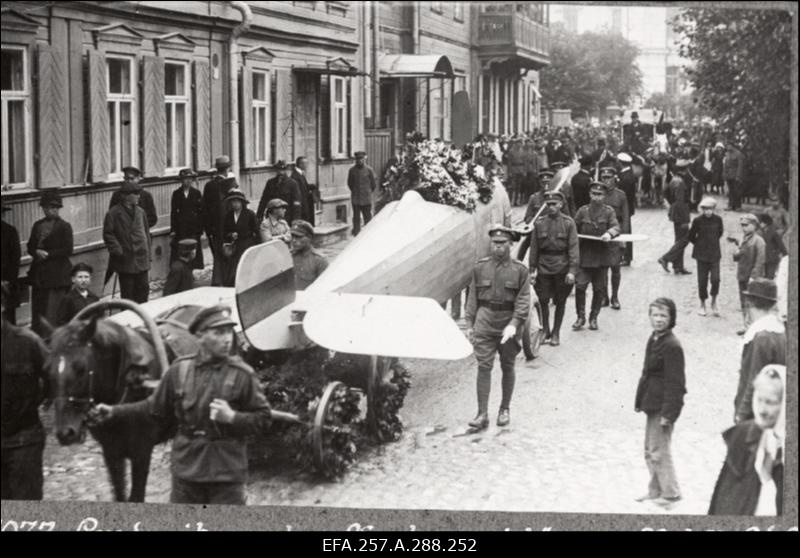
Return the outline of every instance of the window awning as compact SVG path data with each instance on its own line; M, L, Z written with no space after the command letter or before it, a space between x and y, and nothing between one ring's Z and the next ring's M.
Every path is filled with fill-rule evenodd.
M300 72L318 74L333 75L350 76L367 75L367 73L360 71L346 60L342 58L335 58L327 61L323 64L314 64L296 65L291 68L295 72Z
M382 57L379 62L380 72L383 77L399 78L404 77L435 78L454 78L452 65L447 57L443 55L420 55L400 54L398 55L387 55Z

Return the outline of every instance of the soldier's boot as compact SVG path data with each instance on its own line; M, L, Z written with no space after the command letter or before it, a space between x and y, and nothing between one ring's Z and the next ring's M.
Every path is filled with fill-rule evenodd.
M585 314L586 291L583 289L576 289L575 294L575 299L577 318L576 322L572 325L572 329L576 331L582 329L586 323Z
M612 288L612 295L610 303L611 308L617 310L621 309L621 305L618 298L618 294L620 286L621 280L621 276L618 268L612 274L611 280Z
M542 320L543 332L543 344L550 344L551 335L549 315L549 299L542 298L540 302L540 307Z

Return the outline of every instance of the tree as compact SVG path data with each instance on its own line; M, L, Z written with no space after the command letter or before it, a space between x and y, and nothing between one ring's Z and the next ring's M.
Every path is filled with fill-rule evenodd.
M647 100L644 105L645 108L654 108L665 112L667 119L691 121L698 119L703 115L702 108L694 97L690 94L684 94L677 96L671 96L661 92L654 92Z
M684 37L679 50L682 56L692 61L693 65L685 69L701 106L719 123L720 131L726 138L739 144L755 165L764 169L773 185L788 179L791 76L796 69L791 66L791 16L789 12L776 10L739 10L690 8L683 10L673 21L673 29Z
M613 103L624 107L641 88L641 73L635 60L639 52L635 46L620 35L607 32L574 34L566 31L562 26L554 26L551 32L550 65L542 70L539 76L545 107L568 109L580 113L598 111Z

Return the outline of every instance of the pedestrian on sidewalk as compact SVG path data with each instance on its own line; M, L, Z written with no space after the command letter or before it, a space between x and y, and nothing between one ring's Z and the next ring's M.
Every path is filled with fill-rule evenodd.
M701 214L692 221L687 238L694 245L692 256L696 261L697 267L698 290L700 302L699 316L707 316L706 301L708 297L708 284L710 278L711 290L711 311L715 316L719 316L717 301L720 285L720 267L721 255L720 240L723 235L723 223L722 218L714 213L716 206L716 200L710 196L704 198L699 205Z
M765 366L769 364L786 365L786 336L784 324L778 316L777 304L778 296L777 285L773 281L761 278L750 281L744 293L747 302L749 318L751 323L744 335L739 376L739 382L734 402L735 409L734 422L738 423L753 418L752 409L753 386L752 382L756 374Z
M467 337L474 346L478 369L477 386L478 414L468 425L475 431L487 429L489 423L488 408L491 385L491 373L494 366L495 355L499 352L502 372L502 399L497 420L497 426L507 426L510 421L510 404L515 382L515 359L521 348L520 339L522 328L530 313L530 284L528 268L510 255L511 243L519 240L518 232L499 224L490 227L489 234L492 244L490 257L479 260L474 266L466 307Z
M353 211L353 227L352 232L353 236L357 236L362 228L361 221L363 216L364 226L369 223L372 217L372 197L377 185L377 180L374 170L366 164L367 154L363 151L358 151L354 154L355 158L355 165L351 167L348 173L347 185L351 193L351 200Z
M669 270L668 264L672 263L674 274L685 275L692 273L684 267L684 251L689 242L688 236L691 217L687 200L688 191L684 181L680 174L686 170L687 161L677 161L676 167L679 174L674 178L670 184L671 205L667 216L673 223L675 241L671 248L657 261L667 273Z
M759 226L758 234L765 240L765 277L769 279L774 279L776 271L782 257L789 254L780 236L775 229L772 218L768 213L762 213L758 214Z
M752 214L744 214L740 219L740 225L743 231L744 235L740 243L735 237L727 238L738 247L733 256L734 261L737 262L737 279L739 286L741 309L744 321L744 328L738 331L737 335L743 335L746 329L750 325L744 293L747 289L747 285L750 280L765 277L766 244L761 236L756 233L759 223L758 218Z
M737 211L741 209L741 201L745 169L745 159L743 153L732 143L728 143L725 157L723 161L723 178L727 184L729 197L729 204L727 209Z
M784 457L786 449L785 425L786 405L786 367L779 365L766 365L758 374L753 382L754 395L752 409L753 418L742 422L722 433L728 451L713 492L708 515L737 515L774 516L783 514Z
M255 213L247 207L249 201L236 184L229 191L225 199L227 210L223 224L223 254L225 258L223 269L223 286L234 287L236 278L237 267L242 256L247 249L259 243L259 225Z
M223 224L226 213L225 198L230 190L236 185L235 177L230 173L231 163L229 156L224 155L216 158L215 165L216 171L212 178L205 184L202 196L203 214L203 225L213 257L212 286L223 286L223 269L225 257L222 252L223 236Z
M180 258L180 251L179 242L185 239L192 239L196 241L197 247L192 264L192 269L204 269L203 252L201 242L201 237L203 230L203 203L201 191L196 188L197 180L197 175L190 167L179 170L180 187L173 191L171 200L170 239L170 263Z
M673 332L676 322L676 305L670 298L659 297L649 305L649 315L653 331L647 343L642 374L638 384L635 400L635 411L646 413L645 460L651 476L647 493L636 501L652 500L656 504L667 507L682 499L674 468L671 452L671 442L674 426L682 410L686 391L684 354L681 344Z
M151 238L147 224L146 212L138 205L142 188L137 182L125 182L121 189L122 194L121 202L112 206L108 211L104 219L103 234L104 242L109 252L109 269L113 269L118 274L120 285L120 297L138 303L148 302L149 294L149 281Z

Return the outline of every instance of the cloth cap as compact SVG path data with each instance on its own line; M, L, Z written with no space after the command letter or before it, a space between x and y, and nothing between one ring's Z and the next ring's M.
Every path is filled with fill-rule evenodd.
M240 199L243 203L248 204L249 202L244 194L241 190L237 188L233 188L227 194L224 201L227 203L235 199Z
M622 163L627 164L632 163L633 159L630 154L622 152L617 155L617 160Z
M84 262L79 262L71 268L71 277L74 277L77 273L82 272L87 272L92 275L94 269L88 264Z
M560 191L549 191L544 194L545 201L552 201L550 200L566 202L566 198L564 194Z
M741 216L740 217L740 223L744 221L754 224L758 227L759 223L757 216L751 213L749 213Z
M762 278L751 279L748 284L746 290L742 292L746 296L754 297L777 302L777 285L773 280Z
M357 151L354 153L354 157L357 158L366 158L367 156L366 152L362 151Z
M197 248L197 241L194 239L187 239L189 238L178 241L178 246L181 251L188 251Z
M217 305L212 307L206 308L200 311L191 323L189 327L189 331L194 334L202 332L208 329L220 327L232 327L238 325L232 318L232 312L229 306L223 305Z
M293 221L291 229L291 234L295 236L306 236L313 239L314 233L314 229L312 225L308 222L303 220L297 220Z
M268 202L267 209L268 210L269 210L282 207L288 207L288 203L285 201L279 198L274 198Z
M179 171L179 177L180 179L192 177L197 177L197 174L190 168L184 168Z
M63 207L63 205L59 191L55 188L50 189L43 190L42 196L40 202L40 207L51 207L49 206Z
M229 157L226 155L222 155L224 156L217 157L215 161L215 167L219 169L220 168L226 168L231 166L231 162Z
M491 238L500 237L505 237L512 241L516 241L520 239L519 233L512 229L501 224L493 224L489 229L489 235Z
M600 182L592 182L590 185L590 193L600 193L605 194L606 192L606 186L604 183Z
M122 172L125 174L132 174L138 176L142 176L142 173L140 169L134 166L127 166L122 168Z
M600 169L599 173L601 177L604 176L608 177L617 175L617 170L613 167L604 167Z
M704 208L702 207L715 208L717 204L717 203L715 199L711 197L706 197L701 200L699 207Z

